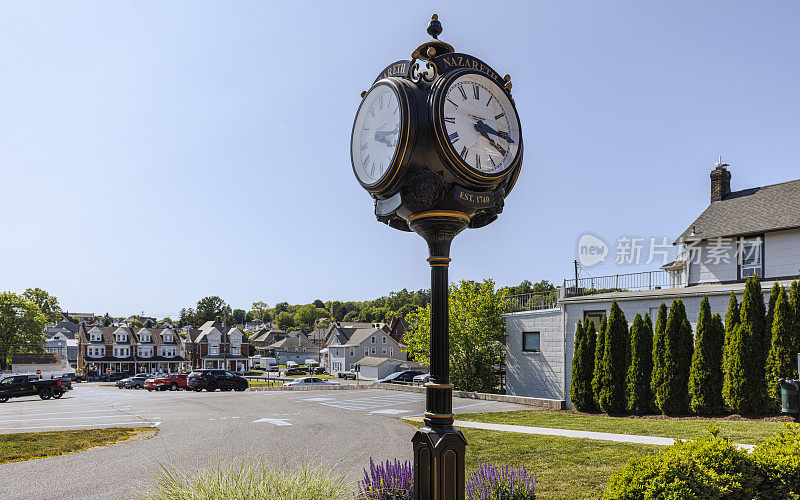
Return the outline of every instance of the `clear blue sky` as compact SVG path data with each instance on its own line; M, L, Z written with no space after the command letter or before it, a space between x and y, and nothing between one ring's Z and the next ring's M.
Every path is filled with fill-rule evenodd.
M360 95L385 64L408 56L426 38L425 29L430 14L437 11L444 26L443 40L490 63L500 74L511 73L526 144L524 170L499 220L485 229L465 231L453 244L451 279L493 278L500 284L569 277L578 237L587 230L611 242L621 235L676 237L709 203L709 173L719 153L731 164L734 190L798 178L800 95L799 37L800 5L794 1L751 2L639 1L461 2L409 2L399 11L384 2L88 2L5 2L0 20L0 200L0 289L20 292L33 285L48 289L69 310L122 314L172 315L206 295L219 295L235 307L247 308L252 301L306 303L316 299L371 299L401 288L429 287L426 246L418 236L393 230L374 220L372 202L352 176L348 137Z

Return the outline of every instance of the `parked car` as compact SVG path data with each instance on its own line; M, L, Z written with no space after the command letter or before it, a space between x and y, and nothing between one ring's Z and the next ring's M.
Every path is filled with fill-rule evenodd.
M349 371L342 372L338 372L337 375L339 378L357 380L358 376L357 372L353 370L349 370Z
M427 373L426 374L418 375L414 377L413 378L413 385L420 386L424 385L426 383L430 380L430 375L431 374Z
M66 373L62 375L62 378L69 378L72 383L79 383L83 381L84 379L82 376L78 375L74 372L69 372L71 373Z
M377 381L377 383L388 383L407 384L411 384L416 376L425 374L424 372L413 370L407 370L405 371L397 372L393 373L386 377Z
M339 385L339 383L335 381L324 380L316 377L302 377L293 381L284 383L283 386L312 386Z
M303 369L296 367L291 367L293 368L288 368L284 371L284 375L286 376L297 375L302 375L306 373Z
M38 395L41 399L46 400L52 397L57 399L62 397L66 391L71 390L71 381L67 378L61 378L45 380L41 380L39 376L19 375L11 375L0 380L0 403L4 403L13 397L21 397L25 396Z
M203 369L193 371L188 375L187 385L189 389L199 392L203 389L212 392L218 389L225 391L235 390L240 391L246 390L249 386L249 382L243 377L224 370L216 369Z
M120 380L131 376L131 374L127 372L115 372L111 373L104 373L100 375L99 380L107 382L115 382Z
M142 374L138 374L134 376L127 378L124 383L124 387L127 389L142 389L144 386L144 384L148 377Z
M311 372L313 374L324 374L326 373L326 369L324 367L318 366L316 368L315 366Z
M146 379L144 386L148 391L157 390L163 391L168 390L176 391L181 389L188 390L187 380L188 378L187 374L175 373L160 377L154 377Z

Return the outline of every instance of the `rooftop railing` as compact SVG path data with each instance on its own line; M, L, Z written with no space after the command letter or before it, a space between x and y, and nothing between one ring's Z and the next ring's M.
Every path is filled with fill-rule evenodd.
M551 309L557 307L558 295L558 290L552 290L554 291L537 292L525 294L513 295L505 298L505 310L508 312L515 312Z
M617 291L630 291L651 290L671 288L677 288L685 286L684 272L678 271L657 270L653 271L583 278L564 280L564 286L565 296L570 297Z

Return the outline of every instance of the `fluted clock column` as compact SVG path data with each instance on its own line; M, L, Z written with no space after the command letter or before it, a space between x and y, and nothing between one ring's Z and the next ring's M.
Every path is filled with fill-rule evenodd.
M452 239L469 225L469 217L462 212L446 210L434 210L409 216L409 227L425 239L429 248L429 262L431 270L431 301L430 380L426 385L426 399L425 426L416 433L412 440L414 446L415 500L463 500L465 496L465 457L466 441L461 432L453 427L452 398L453 385L449 382L449 291L448 268L451 260L449 256Z

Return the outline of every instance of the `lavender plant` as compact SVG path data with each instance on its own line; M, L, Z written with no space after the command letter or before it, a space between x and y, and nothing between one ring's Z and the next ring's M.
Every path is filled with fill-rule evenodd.
M413 500L413 465L408 461L400 462L396 460L376 465L370 458L370 470L364 470L364 479L359 484L361 498L372 500Z
M524 466L517 468L511 465L506 464L498 468L487 463L478 462L479 468L472 473L466 485L466 492L468 500L530 500L535 499L535 493L536 477L531 475Z

